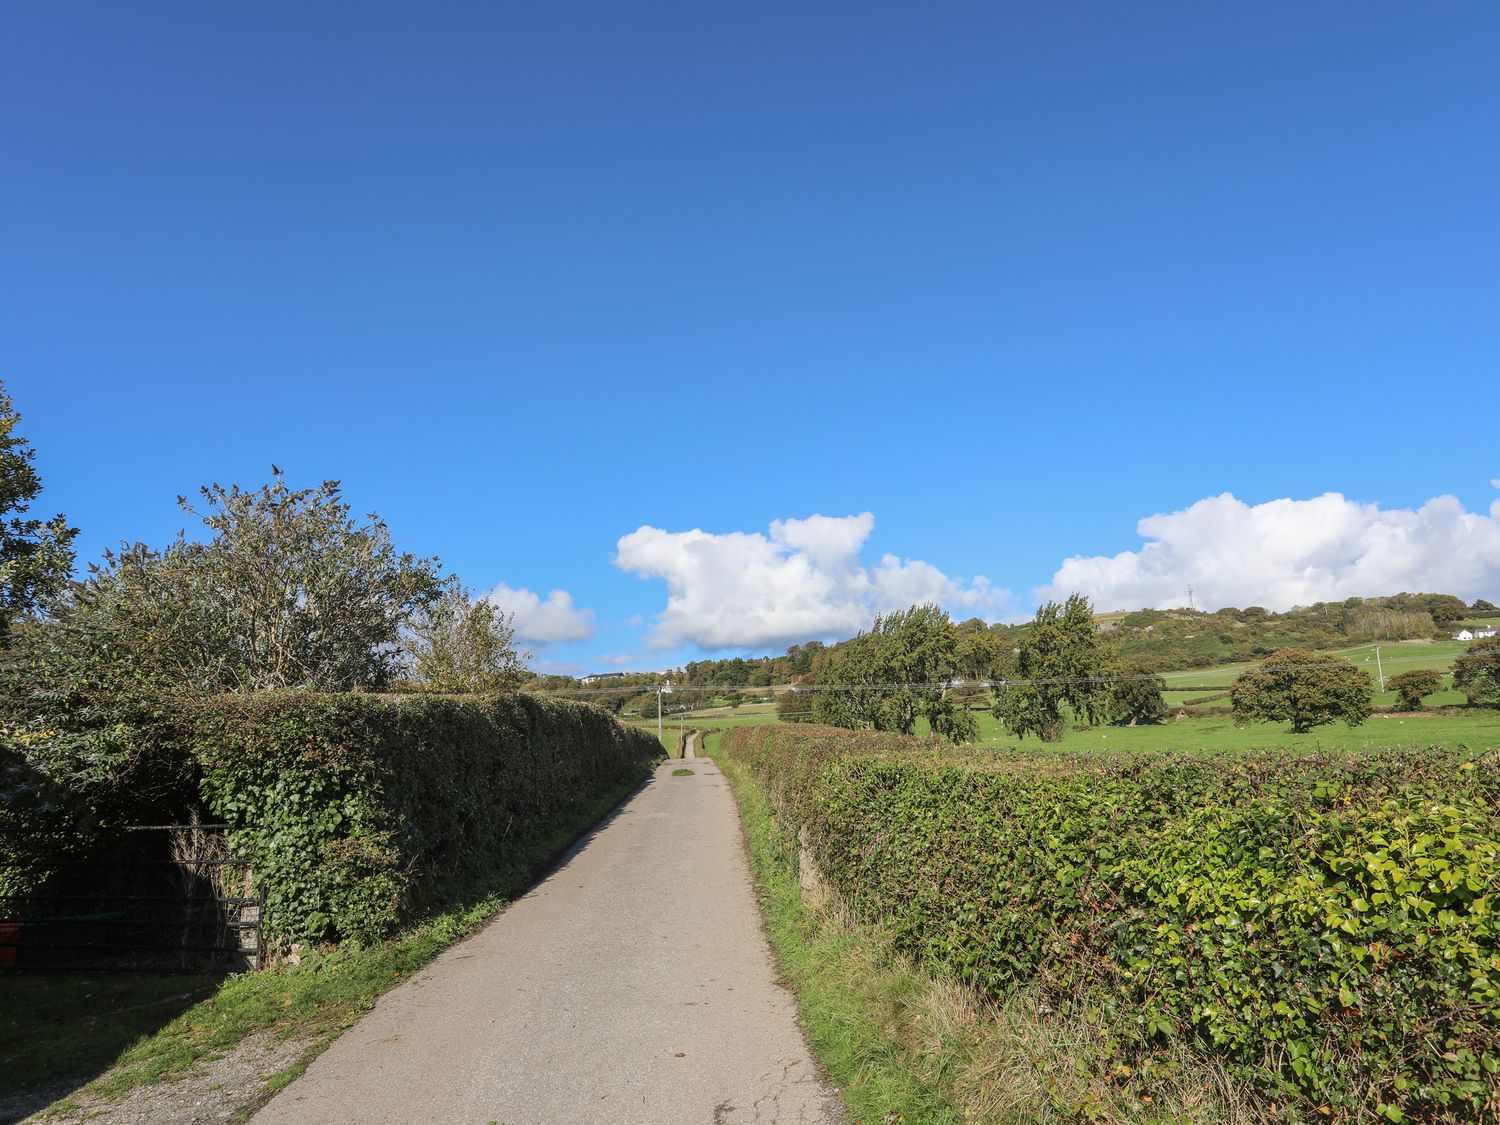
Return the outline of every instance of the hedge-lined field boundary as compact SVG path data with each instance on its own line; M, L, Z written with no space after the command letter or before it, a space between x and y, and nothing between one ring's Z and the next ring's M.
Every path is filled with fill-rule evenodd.
M201 791L210 815L231 824L230 844L250 860L265 897L264 929L272 944L333 939L370 941L443 901L456 885L505 866L510 857L607 792L644 776L664 752L654 736L625 727L597 707L524 695L380 697L367 694L319 695L289 692L219 697L195 707L187 724L188 751L201 769Z
M890 923L900 949L999 998L1020 985L1041 986L1059 1011L1086 1009L1118 1039L1120 1064L1148 1083L1164 1040L1186 1041L1221 1061L1283 1115L1312 1119L1469 1120L1493 1118L1500 1107L1500 961L1493 910L1500 884L1500 765L1496 755L1432 749L1299 758L1249 752L1203 760L963 753L913 739L814 727L763 726L730 731L723 746L761 779L790 829L800 833L829 886L856 914Z

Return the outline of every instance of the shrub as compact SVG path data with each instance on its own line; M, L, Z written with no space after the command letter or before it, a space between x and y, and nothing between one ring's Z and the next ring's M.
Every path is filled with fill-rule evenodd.
M777 696L776 713L781 722L814 722L813 694L809 691L792 689Z
M1159 676L1136 672L1129 672L1111 684L1111 717L1114 722L1133 726L1139 723L1158 723L1170 714L1163 695L1167 683Z
M933 968L966 978L997 997L1021 985L1040 986L1058 1011L1070 1004L1096 1014L1139 1068L1163 1040L1185 1037L1275 1104L1291 1099L1305 1116L1474 1120L1500 1107L1500 955L1491 903L1500 888L1498 761L1437 750L1289 760L1255 753L1210 761L1119 757L1100 764L1075 756L949 759L913 740L811 728L763 727L730 732L725 746L749 765L805 839L827 882L860 917L887 919L900 947Z
M1422 709L1422 698L1440 691L1442 687L1441 675L1434 669L1418 669L1403 673L1388 680L1388 686L1399 694L1397 705L1402 710L1414 711Z
M396 700L364 694L271 693L220 697L197 707L192 723L192 751L202 768L202 793L212 815L233 825L231 844L250 859L266 898L266 931L273 940L371 939L441 898L447 885L501 866L518 843L544 834L561 816L636 778L663 754L654 736L622 726L597 708L516 694L463 697L419 696Z
M1247 671L1235 679L1231 692L1231 706L1237 720L1289 721L1294 733L1302 733L1340 718L1352 727L1361 724L1373 711L1369 673L1337 657L1300 648L1287 648L1268 655L1260 668Z

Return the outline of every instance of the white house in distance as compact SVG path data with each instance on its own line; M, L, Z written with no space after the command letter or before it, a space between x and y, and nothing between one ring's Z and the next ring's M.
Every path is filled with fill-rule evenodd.
M1465 641L1488 638L1496 636L1496 628L1485 626L1472 629L1462 629L1454 634L1454 640Z

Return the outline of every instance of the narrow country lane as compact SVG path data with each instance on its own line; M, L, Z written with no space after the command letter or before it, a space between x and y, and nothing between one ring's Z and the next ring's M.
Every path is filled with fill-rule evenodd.
M407 983L393 991L256 1116L255 1123L494 1122L500 1125L786 1125L842 1121L839 1099L818 1073L800 1032L793 997L779 985L758 914L733 796L711 759L666 762L639 792L577 848L560 868L478 934L447 952ZM673 768L692 768L693 776L672 777Z

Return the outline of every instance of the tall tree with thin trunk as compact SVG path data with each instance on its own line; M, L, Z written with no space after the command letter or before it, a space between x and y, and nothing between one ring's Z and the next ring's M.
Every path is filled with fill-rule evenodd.
M1048 602L1038 610L1032 624L1018 641L1013 681L996 685L994 713L1017 738L1034 732L1043 741L1059 741L1063 735L1067 713L1093 724L1108 719L1113 697L1104 678L1114 654L1099 633L1088 598L1075 592L1062 603Z

